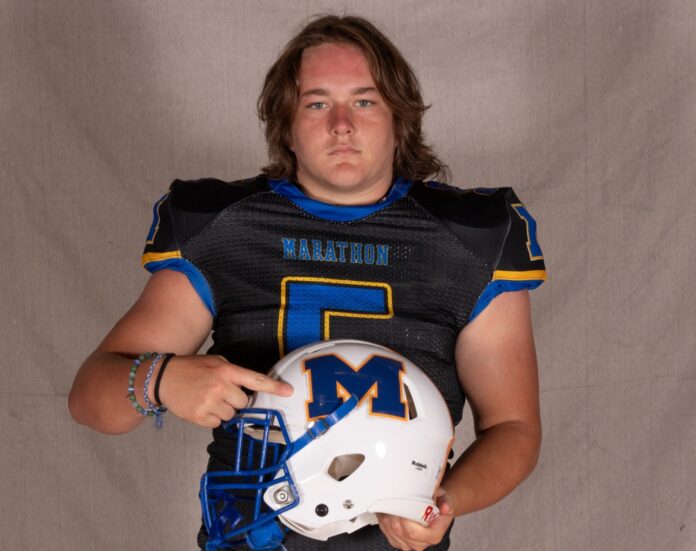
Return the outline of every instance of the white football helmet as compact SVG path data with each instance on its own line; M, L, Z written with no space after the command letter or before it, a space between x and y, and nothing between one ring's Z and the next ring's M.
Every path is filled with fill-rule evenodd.
M341 533L350 533L366 525L377 523L376 512L388 513L427 524L439 514L433 495L441 480L454 436L451 418L445 402L437 388L419 368L402 356L384 347L358 340L335 340L312 344L288 354L275 365L269 375L293 385L294 393L288 398L260 392L254 395L249 406L225 426L248 444L238 443L236 457L231 460L235 470L205 473L201 486L201 501L211 549L245 537L247 544L258 549L271 548L282 541L282 532L273 519L278 518L286 527L320 541ZM237 511L240 499L253 501L246 516Z

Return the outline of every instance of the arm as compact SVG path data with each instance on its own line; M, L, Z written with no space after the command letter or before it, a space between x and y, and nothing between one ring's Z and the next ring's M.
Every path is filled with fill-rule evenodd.
M145 352L172 352L178 354L171 361L161 381L160 398L172 413L186 420L207 427L214 427L233 416L236 409L246 406L247 397L240 387L288 395L291 391L288 386L272 380L264 375L232 364L218 356L194 356L211 331L212 317L184 275L170 270L162 270L152 275L138 300L87 359L77 373L69 397L69 409L76 421L104 433L119 434L135 429L145 420L132 406L126 396L128 376L134 358ZM135 383L136 395L142 391L147 370L144 365L138 371ZM150 400L154 388L150 385Z
M477 437L446 475L437 496L441 514L429 527L388 515L380 515L380 526L392 545L398 549L419 551L440 541L455 516L478 510L493 504L511 492L531 473L537 461L541 438L536 358L531 323L528 291L507 292L496 297L486 309L459 334L455 352L458 376L472 409Z
M457 461L443 482L442 487L450 497L453 514L458 515L485 508L503 498L519 485L533 470L537 462L541 439L537 366L532 330L528 291L519 291L501 294L459 336L456 349L456 359L459 378L472 409L477 438Z

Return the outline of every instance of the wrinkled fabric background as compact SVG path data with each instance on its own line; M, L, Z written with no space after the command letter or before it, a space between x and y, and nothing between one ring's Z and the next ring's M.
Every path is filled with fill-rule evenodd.
M0 408L0 528L2 549L117 550L145 547L158 550L193 550L198 521L197 489L210 433L171 418L158 434L150 424L124 437L102 436L72 422L65 401L78 366L138 295L148 276L138 265L154 202L175 178L217 177L229 180L254 175L265 160L265 148L254 105L266 69L304 18L319 12L356 12L374 20L397 44L418 72L430 110L424 119L429 139L451 167L456 186L513 186L537 219L550 279L533 296L545 435L539 467L521 487L501 503L457 521L453 550L696 550L696 385L694 320L696 133L696 3L691 0L498 0L335 2L132 0L115 2L7 0L0 2L0 248L2 378ZM470 415L458 430L458 450L472 440Z

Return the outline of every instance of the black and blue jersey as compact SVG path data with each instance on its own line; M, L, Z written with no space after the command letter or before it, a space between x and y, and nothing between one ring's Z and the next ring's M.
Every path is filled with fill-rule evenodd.
M456 424L461 418L463 399L454 366L454 351L457 334L499 294L506 291L535 288L546 278L543 256L536 237L536 222L510 188L462 190L433 182L427 183L398 179L382 202L365 206L332 206L309 198L294 184L262 177L230 183L212 179L174 182L166 195L155 205L153 222L142 259L149 272L170 268L185 273L214 318L213 345L209 353L222 355L232 362L264 373L287 352L309 343L332 338L355 338L383 345L402 353L427 373L443 394Z
M501 292L535 288L546 279L544 260L537 240L535 220L510 188L462 190L433 182L426 183L397 179L383 201L367 206L332 206L307 197L295 184L261 177L231 183L212 179L173 182L168 193L154 206L154 218L143 256L143 264L151 273L165 268L184 272L213 317L213 345L208 353L222 355L233 363L265 373L288 351L319 340L342 338L360 339L389 347L410 359L430 377L443 395L455 424L461 420L464 401L453 360L457 334ZM224 461L225 435L216 430L210 448L211 462ZM390 548L376 527L372 527L375 549ZM345 539L367 550L365 538L354 534ZM301 550L321 544L302 538ZM294 548L290 536L285 547Z

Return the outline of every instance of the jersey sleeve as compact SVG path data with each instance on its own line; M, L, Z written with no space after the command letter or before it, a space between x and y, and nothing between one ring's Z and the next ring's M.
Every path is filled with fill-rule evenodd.
M141 259L143 267L151 273L166 269L184 273L204 304L215 318L216 313L214 301L210 287L205 277L198 267L183 255L180 246L182 235L186 233L185 227L187 218L180 208L176 207L177 182L173 183L169 191L153 205L153 220L147 236L144 250Z
M504 292L535 289L546 280L546 272L543 255L537 236L537 224L527 208L517 197L512 189L506 188L504 192L505 207L507 214L507 227L495 260L491 281L487 285L478 300L468 320L471 321L487 307L494 298Z

